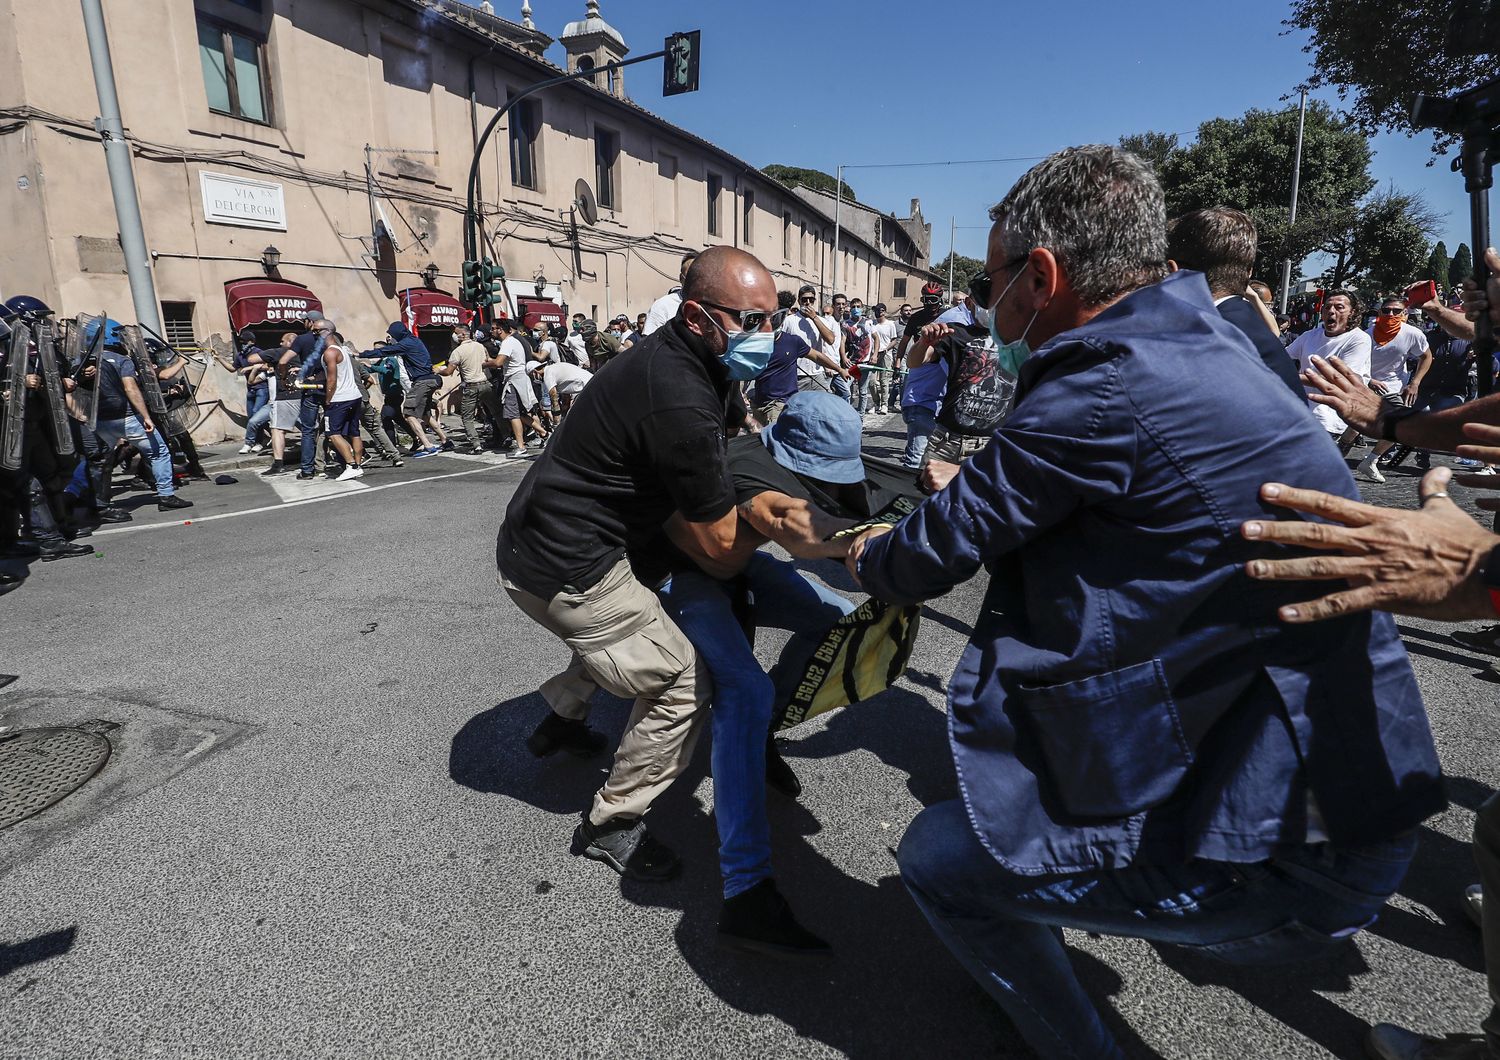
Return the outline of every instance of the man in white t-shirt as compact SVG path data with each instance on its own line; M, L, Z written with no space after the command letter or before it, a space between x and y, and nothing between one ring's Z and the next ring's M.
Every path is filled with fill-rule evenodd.
M887 316L887 308L883 302L874 306L874 318L869 327L872 347L868 364L873 370L867 373L862 372L862 389L867 397L867 410L870 405L877 414L895 411L891 406L895 404L894 396L888 396L892 354L901 334L901 327Z
M1317 356L1325 359L1338 358L1367 381L1370 377L1371 337L1357 326L1360 317L1358 305L1351 294L1339 292L1325 298L1321 314L1322 326L1302 333L1286 351L1301 371L1307 369L1310 357ZM1312 412L1336 442L1345 434L1347 425L1327 405L1312 404Z
M829 328L817 311L817 290L811 285L803 285L798 291L794 311L786 316L782 329L802 339L811 350L822 350L825 344L834 340L837 332ZM797 359L798 390L817 389L826 391L830 389L823 365L807 356Z
M564 415L577 395L593 377L591 373L581 367L563 362L552 364L538 365L533 368L533 372L539 372L543 387L559 417Z
M833 361L839 364L846 370L838 375L829 374L829 385L833 392L848 401L852 391L847 371L848 363L845 353L845 343L842 323L848 314L848 300L843 294L835 294L832 300L832 312L821 315L818 319L821 323L820 334L826 332L822 337L822 352Z
M642 337L648 336L676 316L682 303L681 284L685 282L688 271L698 255L696 251L690 251L681 258L679 273L679 285L671 289L654 303L647 314Z
M537 403L531 380L527 373L527 351L525 345L514 335L515 321L502 319L495 322L495 333L500 339L499 349L488 365L502 372L501 410L503 418L509 421L516 445L508 456L513 459L524 458L530 455L525 444L525 431L528 423L538 436L540 443L544 445L549 434L535 413Z
M1415 403L1419 387L1432 363L1433 356L1424 332L1406 321L1407 311L1403 296L1395 295L1384 299L1371 332L1372 343L1370 385L1387 398L1409 406ZM1356 477L1370 481L1384 482L1376 461L1396 444L1384 439L1376 444L1374 451L1355 470Z

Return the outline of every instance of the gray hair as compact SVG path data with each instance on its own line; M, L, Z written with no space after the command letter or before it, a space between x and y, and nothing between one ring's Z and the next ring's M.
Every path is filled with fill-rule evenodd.
M990 212L991 220L1003 223L1003 245L1007 258L1015 259L1038 247L1048 249L1058 260L1081 304L1090 308L1105 304L1132 290L1158 281L1166 275L1166 212L1163 192L1151 168L1130 152L1106 145L1087 145L1058 151L1028 171Z

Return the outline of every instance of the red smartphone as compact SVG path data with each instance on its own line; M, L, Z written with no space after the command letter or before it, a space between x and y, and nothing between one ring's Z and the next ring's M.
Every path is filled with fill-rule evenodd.
M1416 283L1407 288L1405 296L1406 305L1409 309L1418 308L1437 297L1437 289L1435 281L1429 280Z

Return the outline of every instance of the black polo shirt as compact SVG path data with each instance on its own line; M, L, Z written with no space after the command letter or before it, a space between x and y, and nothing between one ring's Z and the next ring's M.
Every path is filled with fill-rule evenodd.
M510 501L497 541L497 562L503 575L528 592L547 600L562 590L583 591L593 587L628 550L639 577L659 568L663 578L670 564L660 527L676 511L692 522L714 522L735 507L735 492L725 460L726 425L743 420L743 405L735 401L723 364L698 350L680 320L675 320L611 359L575 398L569 413Z

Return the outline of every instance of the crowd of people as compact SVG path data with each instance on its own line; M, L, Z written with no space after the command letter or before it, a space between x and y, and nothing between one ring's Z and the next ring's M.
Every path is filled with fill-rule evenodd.
M900 875L931 927L1042 1056L1123 1055L1076 976L1060 928L1141 937L1246 966L1304 961L1334 950L1372 922L1418 856L1417 826L1446 806L1440 763L1410 663L1389 611L1461 618L1497 614L1500 544L1446 499L1447 468L1429 473L1420 512L1363 506L1343 450L1359 435L1391 442L1360 462L1365 475L1404 449L1500 459L1500 410L1500 398L1465 402L1467 341L1500 290L1420 307L1445 340L1407 318L1405 297L1384 298L1368 333L1354 295L1324 298L1319 325L1287 343L1252 272L1257 232L1243 212L1221 207L1169 220L1150 167L1116 147L1064 150L1033 167L995 208L984 270L949 304L933 289L911 313L777 288L752 254L719 246L696 257L657 326L597 373L511 498L497 540L500 583L516 607L560 642L569 662L540 689L549 710L526 742L533 754L601 755L610 741L587 722L597 687L635 702L606 779L574 827L570 849L627 877L652 882L676 876L682 857L647 827L647 810L686 765L703 724L710 724L725 946L784 957L824 958L833 947L795 916L772 867L766 788L796 798L801 786L770 737L820 635L858 626L861 646L883 638L872 624L989 572L985 604L948 689L959 800L924 808L900 842ZM909 432L896 489L862 450L862 413L889 408L894 392ZM1497 1055L1481 1036L1437 1041L1379 1024L1367 1044L1377 1058ZM1500 886L1500 803L1491 801L1476 833L1485 883ZM859 608L806 574L820 560L842 561L873 602ZM791 629L794 638L769 670L750 648L759 625ZM1343 580L1350 587L1311 602L1297 580Z

